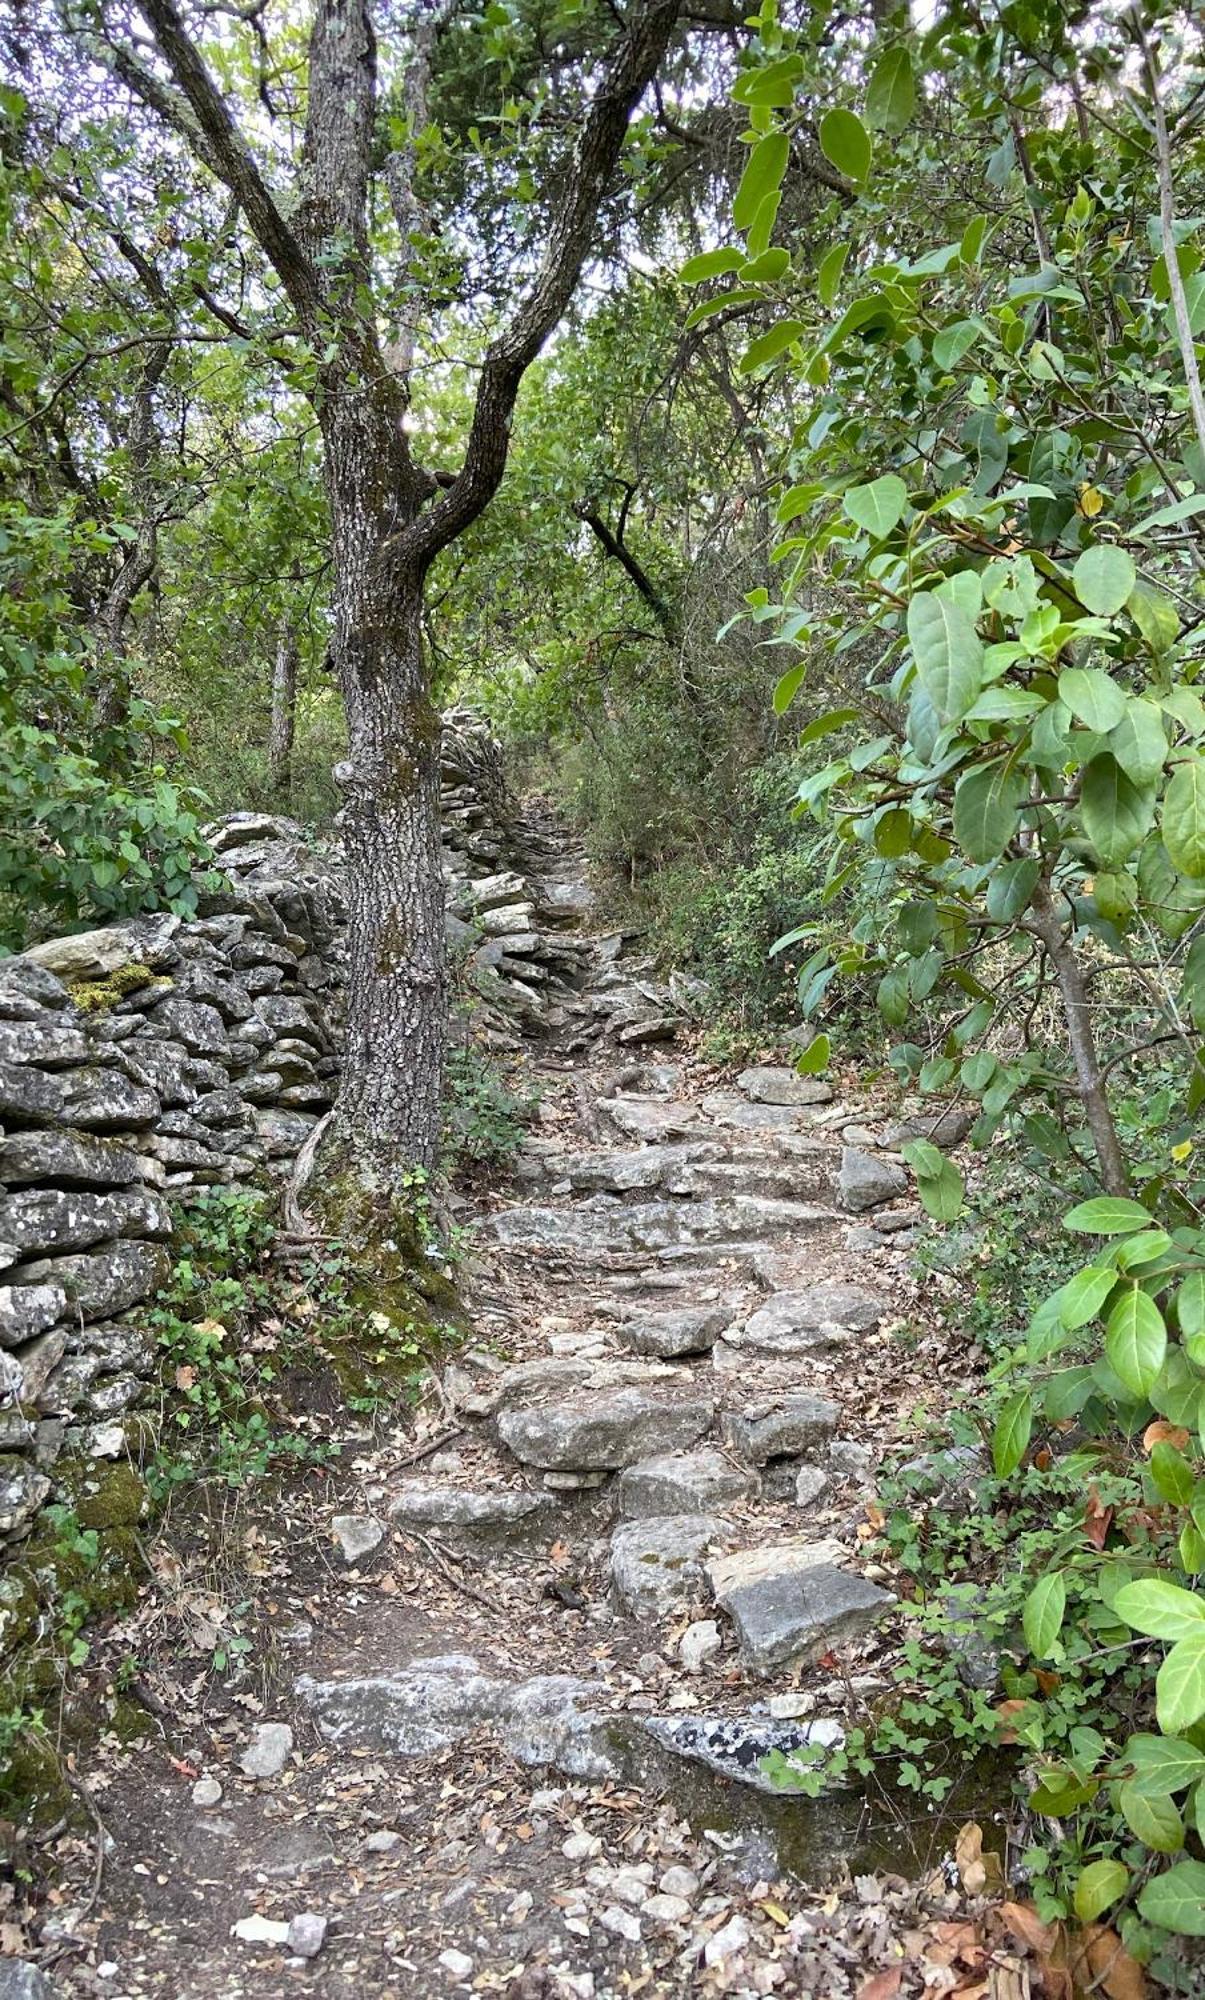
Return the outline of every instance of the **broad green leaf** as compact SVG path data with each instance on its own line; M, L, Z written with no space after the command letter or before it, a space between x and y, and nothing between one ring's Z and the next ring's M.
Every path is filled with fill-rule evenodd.
M933 359L938 368L947 371L955 367L982 335L984 329L978 321L963 319L944 328L933 338L932 349Z
M799 738L799 747L805 747L844 726L850 722L858 719L859 711L853 708L846 708L827 711L823 715L813 718L802 731Z
M1118 1247L1115 1254L1118 1270L1133 1271L1143 1266L1150 1265L1163 1256L1172 1246L1172 1239L1165 1230L1151 1228L1140 1232Z
M931 590L914 596L908 607L907 626L920 681L940 719L946 722L959 720L977 699L982 683L983 647L972 621L955 605Z
M1146 1396L1158 1375L1167 1351L1166 1327L1158 1307L1150 1296L1135 1282L1127 1285L1121 1297L1109 1313L1106 1330L1105 1352L1110 1365L1125 1388L1135 1396Z
M1131 593L1126 607L1147 644L1157 656L1161 656L1171 648L1180 633L1180 620L1167 597L1140 581Z
M1160 1728L1166 1733L1172 1734L1189 1729L1205 1714L1205 1623L1193 1633L1174 1644L1159 1670L1156 1679L1156 1711Z
M1156 1798L1173 1794L1205 1777L1205 1753L1182 1738L1141 1733L1129 1738L1122 1755L1125 1762L1133 1765L1133 1773L1127 1782L1143 1796Z
M827 111L821 121L818 134L821 150L832 165L857 185L864 183L869 173L872 156L872 140L860 118L850 110L839 107Z
M1169 1796L1146 1798L1130 1784L1124 1784L1118 1789L1117 1800L1118 1806L1132 1832L1151 1850L1161 1853L1176 1853L1184 1846L1185 1826L1180 1813Z
M1028 1445L1032 1430L1032 1402L1029 1390L1022 1390L1011 1397L1002 1410L994 1431L992 1448L995 1471L1000 1478L1008 1477L1020 1464Z
M1149 1211L1136 1201L1125 1197L1100 1196L1077 1205L1063 1217L1063 1227L1076 1233L1103 1235L1128 1234L1137 1229L1148 1227L1151 1219Z
M804 63L801 54L791 52L754 70L744 72L733 86L733 96L739 102L753 106L768 106L774 108L788 108L793 104L796 85L804 73Z
M1156 704L1139 697L1131 697L1126 700L1125 711L1120 721L1109 733L1109 749L1134 784L1142 788L1158 781L1167 755L1167 739L1161 711Z
M1150 1637L1176 1641L1205 1631L1205 1599L1163 1578L1148 1578L1123 1586L1114 1597L1113 1608L1128 1625Z
M1165 1440L1154 1444L1151 1454L1150 1468L1153 1481L1161 1496L1174 1506L1186 1506L1192 1497L1194 1482L1194 1472L1179 1450Z
M1176 1316L1182 1335L1190 1339L1205 1332L1205 1270L1193 1270L1185 1276L1176 1294Z
M1103 670L1096 668L1069 668L1060 672L1058 686L1059 698L1078 720L1094 733L1105 734L1117 726L1125 715L1127 698L1123 689Z
M831 1050L830 1039L827 1034L821 1033L816 1035L803 1053L796 1059L795 1068L802 1075L822 1074L829 1062Z
M738 230L747 231L754 222L763 200L781 186L789 159L789 136L785 131L774 130L761 137L753 147L744 169L733 204L733 223Z
M818 293L822 304L830 308L836 300L850 247L847 240L830 247L818 265L816 276Z
M1023 1631L1031 1652L1038 1659L1051 1658L1061 1630L1066 1608L1066 1584L1062 1572L1056 1570L1041 1577L1027 1597L1022 1612Z
M1018 808L1027 791L1024 775L1004 759L990 764L973 768L960 779L954 796L953 821L955 840L972 861L984 862L994 859L1002 853L1016 830Z
M1072 1331L1094 1319L1115 1285L1117 1276L1113 1270L1090 1266L1078 1272L1055 1293L1052 1302L1064 1327Z
M1177 764L1165 791L1161 819L1163 839L1169 855L1176 868L1193 880L1205 877L1205 758L1196 757Z
M988 915L996 922L1008 922L1021 915L1028 906L1040 875L1040 863L1035 859L1023 859L1006 862L994 872L988 884L986 902Z
M1074 1892L1074 1905L1076 1914L1082 1923L1093 1923L1126 1892L1130 1878L1129 1869L1119 1860L1106 1858L1089 1863L1078 1876Z
M683 282L689 285L699 284L712 278L736 271L746 261L743 253L735 247L728 246L703 253L690 259L683 265L679 274Z
M781 321L751 342L740 360L739 369L742 374L747 374L775 359L803 335L805 330L801 321L789 318Z
M1123 608L1136 582L1136 569L1132 558L1123 550L1110 544L1101 543L1086 549L1074 565L1072 578L1076 594L1083 605L1093 615L1110 618Z
M790 266L790 252L781 246L765 251L743 263L740 270L741 283L750 284L775 283L784 276Z
M787 671L776 684L773 696L773 707L776 715L783 715L790 706L807 676L809 661L805 658Z
M1185 1859L1147 1882L1138 1896L1138 1911L1145 1920L1174 1933L1198 1937L1205 1936L1205 1863Z
M1083 773L1080 798L1080 813L1085 832L1102 864L1107 868L1119 868L1139 846L1153 823L1155 811L1154 787L1144 790L1136 786L1110 753L1105 752L1092 759Z
M912 63L908 48L901 42L882 56L872 72L866 94L866 121L873 128L893 135L903 131L914 114L916 94Z
M843 510L854 523L877 538L885 537L899 522L907 506L908 496L904 481L894 474L887 474L870 483L849 489L843 497Z

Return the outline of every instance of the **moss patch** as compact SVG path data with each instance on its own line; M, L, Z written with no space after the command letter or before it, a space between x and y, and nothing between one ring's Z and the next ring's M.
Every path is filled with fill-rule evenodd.
M165 976L156 977L143 964L131 963L117 968L102 980L68 982L68 991L76 1008L85 1015L94 1015L111 1011L119 1001L132 993L151 987L165 989L172 986L172 980Z

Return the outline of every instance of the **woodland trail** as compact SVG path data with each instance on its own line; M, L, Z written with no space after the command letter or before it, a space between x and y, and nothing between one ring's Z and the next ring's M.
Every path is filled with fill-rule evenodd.
M583 976L533 1065L541 1111L511 1180L471 1222L466 1286L478 1343L453 1359L413 1428L349 1434L337 1479L280 1504L232 1499L225 1588L258 1590L270 1643L249 1691L136 1749L109 1748L103 1783L88 1778L107 1837L100 1887L85 1882L48 1929L64 1992L209 2000L309 1991L336 1999L490 1992L522 2000L697 1994L884 1995L913 1992L963 1950L985 1957L977 1914L940 1868L958 1822L976 1818L976 1800L956 1794L940 1824L888 1793L831 1791L814 1803L774 1793L762 1760L838 1738L886 1686L899 1633L888 1574L863 1555L874 1469L924 1385L951 1399L964 1363L933 1340L908 1353L894 1336L908 1284L903 1243L914 1218L892 1134L780 1062L722 1084L668 1047L673 1004L618 935L596 936L578 865L543 854L543 896L577 910Z

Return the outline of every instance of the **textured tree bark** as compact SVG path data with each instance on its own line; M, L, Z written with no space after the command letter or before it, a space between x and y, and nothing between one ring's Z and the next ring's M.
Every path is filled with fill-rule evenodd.
M1043 944L1059 985L1081 1101L1099 1165L1102 1185L1109 1194L1125 1195L1129 1188L1129 1180L1098 1057L1089 1001L1077 955L1064 930L1045 882L1034 893L1028 925Z
M286 621L282 621L278 636L273 675L268 749L269 775L273 792L281 797L287 794L291 776L291 762L295 731L296 695L299 651L296 635Z

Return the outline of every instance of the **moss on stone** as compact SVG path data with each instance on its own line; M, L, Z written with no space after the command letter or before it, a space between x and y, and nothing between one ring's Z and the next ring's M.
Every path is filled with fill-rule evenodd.
M172 986L172 980L165 976L155 977L144 964L130 963L119 967L102 979L68 982L68 991L76 1008L85 1015L98 1014L111 1011L119 1001L132 993L151 987L164 989Z

